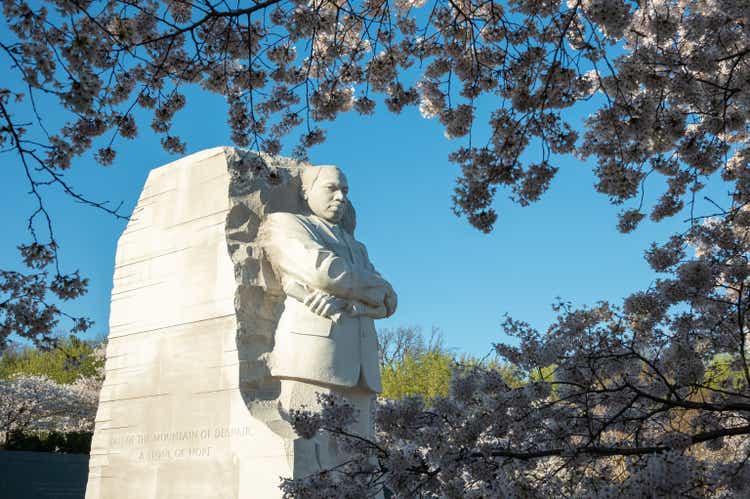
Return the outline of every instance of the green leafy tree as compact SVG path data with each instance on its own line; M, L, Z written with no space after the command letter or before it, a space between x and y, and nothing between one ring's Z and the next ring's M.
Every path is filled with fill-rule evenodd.
M420 395L428 402L439 396L445 397L449 394L451 374L454 357L448 353L437 351L425 351L423 352L407 353L399 362L386 367L382 372L383 391L381 395L386 398L397 399L412 395Z
M16 374L22 374L44 376L58 383L67 384L73 383L80 378L101 378L103 374L104 360L103 351L104 345L102 341L84 341L72 336L67 338L59 340L54 348L48 350L38 349L31 347L9 349L0 356L0 379L7 379Z
M454 361L454 356L444 345L442 334L437 328L433 328L427 339L419 326L402 326L394 329L383 329L378 331L380 349L379 357L383 388L381 395L386 398L397 399L410 395L421 395L425 401L432 401L436 396L448 396L451 374L451 366Z
M427 339L419 327L410 326L378 331L381 348L380 356L383 390L380 396L390 399L400 399L407 396L419 395L429 404L438 397L449 397L450 391L451 379L455 371L468 370L478 367L500 371L503 379L510 386L516 387L524 384L524 379L515 367L501 363L495 358L480 358L466 354L457 355L444 345L442 334L435 327Z

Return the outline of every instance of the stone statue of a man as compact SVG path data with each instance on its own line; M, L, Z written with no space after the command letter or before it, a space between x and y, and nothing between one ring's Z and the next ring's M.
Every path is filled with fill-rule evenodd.
M372 434L371 407L377 392L382 391L378 362L378 344L373 319L388 317L394 313L397 300L393 288L375 269L369 259L364 245L353 238L353 228L346 223L348 184L345 176L337 167L329 166L304 168L301 173L302 194L309 207L310 215L279 212L267 216L261 227L259 236L267 258L274 269L285 293L284 309L277 325L274 348L270 356L270 374L281 381L280 402L283 410L316 407L316 393L336 393L352 403L359 413L357 432L365 437ZM320 436L311 441L296 440L294 444L294 475L299 476L338 464L344 459L330 441Z

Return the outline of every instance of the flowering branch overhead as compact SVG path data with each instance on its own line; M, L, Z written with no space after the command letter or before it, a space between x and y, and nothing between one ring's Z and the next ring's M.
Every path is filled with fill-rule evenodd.
M701 179L727 164L746 162L747 150L737 146L729 163L725 157L746 134L749 60L746 12L729 1L712 10L707 2L686 0L649 2L582 0L557 1L515 0L505 4L484 0L393 1L271 0L231 8L219 3L181 1L132 3L112 0L93 2L47 1L35 7L20 0L3 1L9 33L0 47L25 89L2 89L5 102L14 94L20 101L13 111L24 116L38 92L52 96L70 113L70 120L57 134L48 134L39 117L29 116L46 138L41 164L52 174L70 167L72 159L92 147L96 138L114 132L96 154L102 165L116 160L115 138L133 139L138 134L133 111L139 106L153 113L152 127L168 151L183 153L185 143L170 131L174 115L187 104L182 88L193 83L227 98L233 142L278 154L285 136L303 126L295 154L305 158L307 149L326 138L319 124L352 109L368 115L376 104L370 94L383 94L387 109L399 113L405 106L418 104L423 116L440 120L450 138L467 137L475 124L477 100L486 99L496 107L489 121L490 139L486 144L461 146L450 158L462 167L454 198L454 209L482 231L489 231L497 217L492 204L498 186L509 186L519 204L534 202L545 192L556 172L553 154L573 152L597 158L598 189L619 204L637 196L644 178L654 170L667 177L669 187L650 213L657 220L677 213L701 186ZM594 97L598 109L588 119L582 140L564 111ZM18 127L4 103L2 142L13 141L19 150L31 141L27 127ZM630 230L643 216L640 208L623 212L620 228ZM531 146L541 145L541 157L527 164L521 155Z
M136 111L147 114L166 151L183 154L186 143L171 130L175 115L188 104L184 88L193 84L225 97L232 141L274 154L296 133L295 155L305 159L308 149L326 140L321 124L351 110L371 115L380 97L391 113L416 105L425 118L439 120L447 137L464 141L448 159L460 167L453 199L454 211L480 230L490 232L498 217L494 205L498 189L507 189L521 206L537 201L553 182L560 153L595 161L596 189L622 208L618 228L626 233L647 216L656 222L690 209L688 229L646 252L646 260L661 276L649 289L630 295L620 307L604 303L580 311L561 303L558 320L544 334L509 318L503 326L519 345L496 347L498 354L528 375L520 386L508 386L497 371L476 367L455 369L451 397L438 397L429 405L414 396L382 405L376 417L380 437L369 443L347 431L345 413L331 400L322 415L297 413L303 434L331 431L352 451L352 461L336 470L284 484L288 497L363 497L386 486L399 497L526 497L558 495L599 497L652 495L747 496L750 363L747 334L750 210L750 46L750 9L740 0L509 0L506 4L489 0L273 0L233 5L203 1L46 0L32 5L22 0L2 0L6 29L0 37L0 52L16 78L0 85L0 146L17 156L40 206L29 224L37 246L25 247L31 262L54 262L55 240L39 189L51 183L76 196L61 176L77 157L95 147L99 163L113 164L119 142L137 137ZM37 336L59 316L44 305L45 278L1 273L0 290L10 295L0 306L5 318L0 335L21 330ZM722 182L730 200L714 217L696 212L696 195L711 181ZM70 119L57 131L48 131L35 107L38 97L58 102ZM77 296L85 287L85 280L56 272L60 298ZM644 204L646 179L661 176L665 188L652 207ZM475 128L489 106L487 142L477 144ZM34 219L45 220L50 242L36 239ZM581 124L570 111L577 105L594 110ZM91 203L116 213L107 204Z

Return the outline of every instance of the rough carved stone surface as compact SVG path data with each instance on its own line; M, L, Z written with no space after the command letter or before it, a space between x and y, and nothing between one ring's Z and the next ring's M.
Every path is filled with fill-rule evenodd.
M218 148L200 152L151 171L131 220L118 243L112 299L105 382L101 395L91 455L87 498L252 498L279 497L279 476L290 476L288 444L263 423L264 413L276 411L274 387L263 382L268 372L263 356L273 347L274 322L280 313L278 293L265 292L267 278L252 240L261 218L268 209L297 209L295 162L281 160L257 161L232 148Z
M275 339L282 315L291 316L290 300L277 273L266 258L269 242L258 234L269 214L280 212L306 220L311 213L301 195L302 165L290 159L266 156L231 148L205 150L151 171L131 219L117 246L106 371L92 446L87 499L148 498L279 498L279 478L309 473L341 456L327 453L325 441L306 442L296 437L289 424L288 409L314 404L315 391L333 391L357 401L365 413L380 382L369 373L358 386L311 385L272 376ZM373 269L362 246L359 272L374 272L371 278L388 289L390 304L375 308L353 300L345 301L349 316L330 329L356 323L353 331L375 335L371 318L391 314L396 305L393 290ZM355 219L353 207L347 200L340 226L347 230L345 247L360 248L353 238ZM377 359L377 343L360 340L357 347ZM368 432L369 416L363 414L359 432ZM379 289L371 288L361 296L368 297Z

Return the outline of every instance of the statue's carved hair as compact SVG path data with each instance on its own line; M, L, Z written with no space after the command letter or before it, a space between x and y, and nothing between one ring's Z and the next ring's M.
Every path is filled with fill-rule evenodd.
M320 165L316 166L305 167L300 171L301 185L303 193L312 189L320 174L325 169L336 169L342 176L346 176L336 165Z

